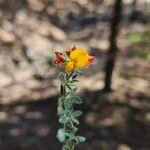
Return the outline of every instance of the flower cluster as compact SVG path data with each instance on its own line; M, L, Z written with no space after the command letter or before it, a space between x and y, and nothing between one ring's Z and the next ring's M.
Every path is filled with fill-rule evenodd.
M54 61L54 62L56 65L60 65L64 66L66 72L71 72L75 70L76 69L83 69L85 68L95 60L95 57L88 54L88 53L85 49L81 48L77 48L74 46L70 49L65 51L65 53L57 52L55 52L56 58Z

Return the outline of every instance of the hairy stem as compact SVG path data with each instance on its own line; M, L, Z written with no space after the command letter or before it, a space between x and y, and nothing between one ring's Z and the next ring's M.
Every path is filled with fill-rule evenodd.
M66 92L67 91L67 86L66 86L69 79L71 78L74 72L73 70L69 75L68 77L66 77L66 84L63 85L61 85L63 87L63 95L62 96L63 97L63 102L65 100L67 93ZM65 147L65 145L69 144L69 149L65 149L65 150L74 150L75 144L72 140L68 143L67 141L65 141L63 146ZM63 127L64 130L68 130L69 128L68 128L68 124L64 124ZM64 148L63 149L64 149Z

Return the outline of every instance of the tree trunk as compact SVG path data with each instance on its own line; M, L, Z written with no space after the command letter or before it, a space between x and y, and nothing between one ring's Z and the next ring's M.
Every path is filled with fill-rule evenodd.
M112 20L111 26L110 41L110 46L108 52L108 56L105 66L105 82L104 91L108 91L107 92L111 91L112 76L115 63L117 52L118 51L117 44L117 38L119 30L119 26L121 18L122 4L122 0L116 0L115 4L114 5L114 14Z
M133 0L132 5L132 11L133 13L136 9L137 11L137 5L138 1L137 0Z

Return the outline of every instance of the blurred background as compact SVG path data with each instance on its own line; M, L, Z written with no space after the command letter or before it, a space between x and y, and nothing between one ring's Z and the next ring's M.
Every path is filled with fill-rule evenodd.
M150 1L148 0L0 0L0 150L61 150L61 145L56 138L56 133L59 126L56 111L59 88L59 82L57 78L60 70L57 66L53 65L54 50L61 51L71 47L75 44L79 47L87 48L91 54L96 56L96 62L80 75L80 79L78 93L81 97L84 103L79 107L83 111L83 115L80 119L79 134L86 136L86 142L77 146L76 150L150 150L150 92L149 88L150 66Z

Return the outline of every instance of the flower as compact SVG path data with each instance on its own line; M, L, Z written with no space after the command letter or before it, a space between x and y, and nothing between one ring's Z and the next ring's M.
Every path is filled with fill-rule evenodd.
M66 63L65 68L66 73L67 72L72 72L70 71L74 70L74 62L72 61L70 61Z
M66 51L64 52L66 53L56 52L55 51L56 59L54 61L55 64L59 65L63 65L65 67L65 71L67 72L71 72L76 69L83 69L85 68L95 60L95 56L93 56L89 55L89 54L85 49L81 48L76 48L76 46L73 46L72 48Z
M72 48L65 51L67 55L68 57L72 51L76 49L76 45L72 45L74 46Z
M55 52L56 58L54 61L55 64L59 65L64 63L64 61L62 57L63 54L60 52Z
M71 51L69 56L70 60L70 61L66 63L65 67L65 71L68 72L70 72L74 70L75 69L82 69L87 67L87 65L93 62L95 58L94 56L90 56L86 50L82 48L76 48L76 49Z

